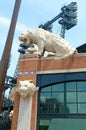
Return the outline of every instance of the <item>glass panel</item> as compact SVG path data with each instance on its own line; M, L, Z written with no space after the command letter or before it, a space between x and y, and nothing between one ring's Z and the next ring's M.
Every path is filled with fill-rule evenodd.
M49 99L51 99L51 93L41 93L40 96L40 113L47 113L48 109L47 111L47 106L46 106L48 98Z
M41 92L51 92L51 86L44 88L41 89Z
M50 120L40 120L40 126L48 126L50 122Z
M40 96L40 100L41 102L45 102L46 100L46 98L51 98L51 93L41 93Z
M64 103L64 93L62 92L53 93L55 92L52 93L52 98L55 98L56 99L58 103Z
M77 113L77 104L67 104L67 108L69 113Z
M64 104L63 106L64 98L64 93L63 92L59 92L57 93L51 93L53 94L49 93L41 93L40 96L40 113L64 113Z
M59 91L64 91L64 84L57 84L52 86L52 91L56 91L54 92Z
M78 102L86 102L86 92L78 92Z
M65 110L64 105L65 104L60 103L58 105L58 112L56 113L60 114L64 114L64 110L65 112L64 108Z
M76 91L76 82L70 82L66 83L66 90L69 91Z
M81 113L86 113L86 104L78 104L78 112Z
M59 111L61 105L62 107L63 105L59 103L58 103L56 99L54 98L46 98L46 101L43 108L44 108L42 111L42 113L59 113L60 109Z
M40 120L39 126L39 130L48 130L49 124L50 124L50 120L45 120L47 119L43 120Z
M51 112L54 113L64 113L64 104L63 106L64 100L64 93L60 92L56 93L52 93L52 100L51 98L52 108L51 106L52 110Z
M67 82L69 83L65 83L65 100L64 97L64 83L58 84L53 85L42 89L40 95L40 103L39 105L40 109L40 113L52 113L50 114L56 113L61 114L65 112L68 113L78 113L76 112L82 113L86 113L86 103L85 105L86 101L86 82ZM66 104L64 106L64 99ZM77 107L78 104L78 109ZM44 127L43 128L44 130Z
M67 102L77 102L76 99L76 92L67 92Z
M86 91L86 82L77 82L77 87L78 91Z

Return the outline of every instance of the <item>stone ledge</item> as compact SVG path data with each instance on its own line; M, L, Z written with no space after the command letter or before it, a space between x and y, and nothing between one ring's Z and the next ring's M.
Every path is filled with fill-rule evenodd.
M33 59L38 60L46 60L50 59L53 60L51 59L56 60L64 60L62 59L57 59L57 57L55 56L45 57L41 57L35 54L22 54L21 56L20 54L19 60L28 60L26 59L31 60L35 60ZM77 53L79 54L68 58L72 58L75 57L73 58L77 57L86 56L86 53ZM66 59L67 59L67 58L66 57Z

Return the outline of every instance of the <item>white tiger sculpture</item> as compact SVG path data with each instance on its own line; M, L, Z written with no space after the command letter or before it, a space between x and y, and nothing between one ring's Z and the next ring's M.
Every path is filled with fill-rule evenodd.
M38 46L35 44L31 44L31 46L30 47L26 49L25 54L35 54L33 53L38 52Z
M11 92L9 97L11 98L15 98L15 94L16 92L19 93L20 97L24 98L32 96L35 91L38 90L38 89L39 88L34 85L32 80L25 80L23 81L19 81L18 87L16 87L12 88Z
M34 85L32 80L27 80L23 81L19 81L19 85L18 86L17 91L21 97L26 98L24 97L32 96L35 90L36 90L36 86Z
M51 56L52 54L58 57L56 58L59 59L60 59L68 57L74 55L78 54L77 50L70 45L66 40L57 35L43 29L39 28L32 30L27 30L24 32L19 36L19 40L23 42L25 45L32 44L36 44L38 47L38 51L34 52L34 54L39 54L37 55L43 56L45 51L51 52L50 53Z

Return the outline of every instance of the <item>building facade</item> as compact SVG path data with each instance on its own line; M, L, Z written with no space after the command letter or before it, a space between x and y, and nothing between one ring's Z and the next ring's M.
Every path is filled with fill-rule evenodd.
M86 53L82 53L77 56L74 56L66 59L58 60L54 58L56 57L45 57L40 58L37 56L32 56L22 55L19 60L19 67L18 72L19 70L18 77L18 81L23 80L33 80L35 85L40 89L33 95L32 100L32 104L30 130L53 130L57 129L64 130L68 130L72 125L71 129L74 130L77 128L80 130L80 126L83 126L81 130L85 130L86 126L86 76ZM20 98L18 94L16 94L14 105L14 111L15 113L13 117L12 123L11 130L17 130L19 107Z

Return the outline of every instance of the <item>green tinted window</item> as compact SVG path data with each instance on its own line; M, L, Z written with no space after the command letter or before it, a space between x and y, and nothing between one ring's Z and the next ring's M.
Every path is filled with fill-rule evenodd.
M55 113L60 114L58 113L62 114L65 113L63 114L70 113L76 113L76 114L81 112L82 113L86 113L86 109L84 110L82 106L86 106L86 83L85 81L83 82L69 82L57 84L51 85L41 89L40 93L39 102L39 113Z

